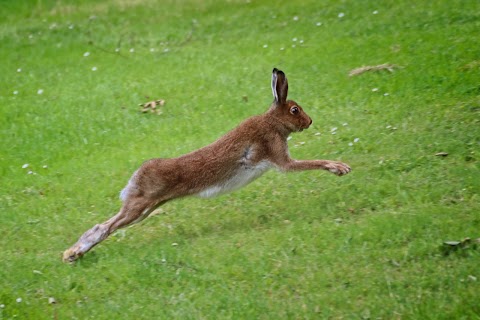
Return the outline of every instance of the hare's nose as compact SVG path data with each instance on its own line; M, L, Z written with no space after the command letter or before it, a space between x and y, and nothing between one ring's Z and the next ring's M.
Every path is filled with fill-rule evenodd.
M311 118L310 120L309 127L313 122L313 120Z

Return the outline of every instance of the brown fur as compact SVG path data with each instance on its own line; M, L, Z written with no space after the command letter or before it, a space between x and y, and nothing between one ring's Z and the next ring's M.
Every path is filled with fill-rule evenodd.
M153 159L146 162L136 171L121 194L123 205L119 213L105 222L95 226L83 234L75 244L64 252L63 261L70 262L76 260L116 230L140 221L144 219L159 206L172 199L193 195L208 197L239 188L254 180L271 167L277 168L283 171L292 171L318 169L327 170L338 175L347 174L352 169L344 163L327 160L293 160L288 153L287 137L291 133L307 129L312 123L311 119L296 102L287 99L288 83L284 73L274 68L272 76L272 90L275 99L268 112L247 119L236 128L209 145L177 158L163 159Z

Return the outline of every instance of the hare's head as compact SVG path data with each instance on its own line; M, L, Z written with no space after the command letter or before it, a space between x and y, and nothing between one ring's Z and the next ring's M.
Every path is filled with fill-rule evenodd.
M272 74L272 89L274 100L269 112L276 118L280 120L285 127L291 132L301 131L308 128L312 123L311 119L295 101L287 100L288 88L288 82L284 72L275 68L274 67Z

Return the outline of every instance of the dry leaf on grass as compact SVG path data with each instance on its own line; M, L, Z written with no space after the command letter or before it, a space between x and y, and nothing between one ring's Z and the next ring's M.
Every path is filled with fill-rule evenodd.
M157 100L155 100L141 104L138 105L142 107L142 108L140 111L143 113L149 112L158 114L158 115L162 113L161 109L159 108L157 108L157 106L161 106L160 107L165 105L165 100L161 99Z
M402 68L404 67L392 64L386 64L388 63L374 66L364 66L357 68L354 69L349 72L349 77L359 75L366 72L373 71L379 71L386 70L390 72L393 72L395 68L396 69Z

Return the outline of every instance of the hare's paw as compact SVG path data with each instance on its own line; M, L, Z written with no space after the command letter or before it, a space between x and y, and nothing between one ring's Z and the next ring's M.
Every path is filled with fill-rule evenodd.
M327 170L339 176L345 175L349 173L351 170L351 168L346 164L345 163L332 161L333 162L329 162L326 166Z
M84 254L79 250L78 246L75 245L73 246L65 251L64 250L63 257L63 262L68 263L74 262L76 260L82 256Z

